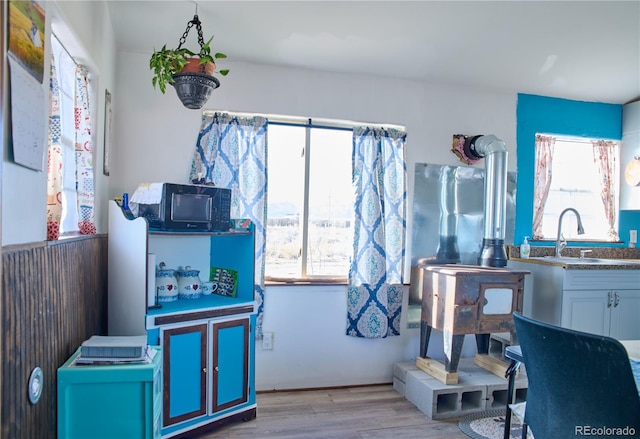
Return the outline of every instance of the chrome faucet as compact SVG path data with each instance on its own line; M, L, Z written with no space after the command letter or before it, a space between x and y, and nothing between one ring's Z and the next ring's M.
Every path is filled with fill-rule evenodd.
M576 209L572 208L567 208L562 211L560 215L558 220L558 224L557 237L555 247L555 257L561 257L561 252L566 246L566 241L562 235L561 231L562 229L562 221L563 217L568 211L572 211L575 215L577 219L577 234L585 234L584 229L582 224L580 215Z

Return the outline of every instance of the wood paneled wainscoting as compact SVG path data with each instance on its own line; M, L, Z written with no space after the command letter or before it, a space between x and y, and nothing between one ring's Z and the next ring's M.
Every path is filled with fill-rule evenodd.
M105 234L68 239L53 243L46 242L2 247L2 359L2 439L28 438L55 439L57 435L57 391L56 380L57 370L79 346L85 340L93 335L107 335L107 238ZM44 379L42 396L37 404L33 405L29 402L27 391L29 376L36 365L42 369Z

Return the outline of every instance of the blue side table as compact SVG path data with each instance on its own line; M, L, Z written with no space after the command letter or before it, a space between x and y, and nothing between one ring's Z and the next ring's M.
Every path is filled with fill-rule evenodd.
M161 363L162 353L158 347L152 362L146 363L119 365L76 365L75 361L80 354L80 348L57 370L58 416L58 439L111 439L116 438L139 439L159 439L161 434L162 388Z

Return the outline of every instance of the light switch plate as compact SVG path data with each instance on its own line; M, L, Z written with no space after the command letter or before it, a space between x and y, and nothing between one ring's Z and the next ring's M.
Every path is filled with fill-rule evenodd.
M263 350L272 350L273 348L273 332L263 332L262 347Z

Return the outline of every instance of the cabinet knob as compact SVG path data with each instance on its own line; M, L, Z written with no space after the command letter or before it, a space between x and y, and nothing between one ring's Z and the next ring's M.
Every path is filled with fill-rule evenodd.
M203 373L206 373L208 371L206 370L208 369L204 368L202 369Z
M218 372L219 370L218 366L215 366L214 368L215 372Z

